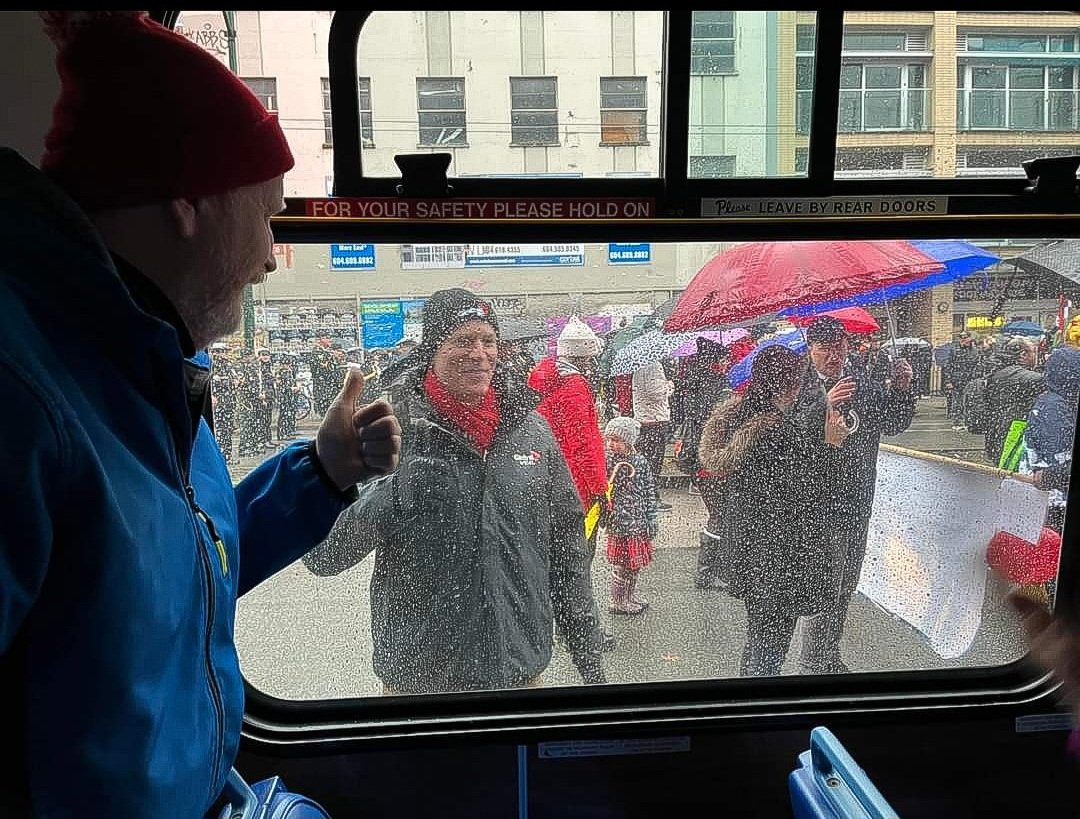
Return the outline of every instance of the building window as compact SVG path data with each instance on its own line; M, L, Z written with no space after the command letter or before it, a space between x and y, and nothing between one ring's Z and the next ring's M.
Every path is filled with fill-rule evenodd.
M321 78L322 105L323 109L324 135L324 147L332 147L333 143L332 118L330 87L328 78Z
M709 155L705 156L690 156L689 161L689 178L727 178L734 177L736 172L736 157L731 155Z
M423 146L467 146L464 78L417 78L417 89L419 132L419 144Z
M278 104L275 78L241 78L242 80L262 103L267 111L274 112L278 111Z
M925 129L927 105L926 66L922 64L845 63L842 67L839 109L839 132L881 131L886 130L920 131Z
M1066 148L1050 149L1038 147L1026 148L1001 148L988 146L960 150L957 155L957 175L970 177L987 176L996 177L1025 175L1021 163L1026 160L1047 157L1062 157L1076 154L1074 150Z
M361 77L358 80L359 102L361 125L361 144L363 148L374 148L371 97L371 78ZM332 147L333 143L332 128L332 117L329 78L321 78L324 126L324 147Z
M879 30L860 27L845 27L842 43L842 51L847 54L878 55L887 56L896 52L913 52L929 55L929 29L923 28Z
M358 89L361 126L361 144L363 148L374 148L372 111L371 82L369 77L358 77Z
M902 31L872 32L853 32L845 31L843 35L842 47L843 51L854 52L880 52L903 51L906 47L906 33Z
M600 144L608 146L629 145L647 145L646 123L647 115L647 89L645 77L601 77L600 82L601 133Z
M958 126L961 130L998 129L1033 131L1073 131L1078 129L1078 96L1077 69L1074 65L1042 64L1013 65L991 65L961 64L958 69Z
M808 148L800 148L795 148L794 163L794 173L800 175L806 175L808 172Z
M510 77L511 95L511 144L525 146L549 146L558 144L557 77Z
M1071 54L1077 52L1077 36L1073 34L1048 34L1016 32L1008 33L970 31L957 33L957 52L974 52L1007 55L1054 54Z
M735 11L696 11L693 12L691 52L691 75L731 74L735 73Z
M795 80L796 98L796 134L809 134L811 124L814 80L816 25L797 25L796 30L796 76Z
M886 175L891 178L909 176L922 177L927 175L927 166L928 154L926 150L908 150L897 148L846 148L837 150L836 171L836 178L866 178Z

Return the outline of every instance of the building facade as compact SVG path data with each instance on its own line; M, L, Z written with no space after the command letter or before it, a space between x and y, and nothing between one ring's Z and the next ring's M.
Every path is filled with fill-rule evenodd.
M660 174L664 12L626 11L375 12L359 40L357 90L360 102L363 170L371 176L398 176L393 155L423 151L449 152L453 176L655 177ZM851 12L845 22L838 128L837 176L955 177L1016 174L1024 157L1079 153L1080 31L1077 15L1063 12L919 12ZM572 246L566 254L529 247L489 250L460 246L373 247L350 269L339 264L348 251L298 246L258 295L266 308L331 300L337 304L424 296L442 286L465 286L517 305L527 314L589 310L606 304L655 302L682 288L704 260L722 245L655 245L626 260L606 245ZM694 15L690 86L689 173L701 177L767 177L805 174L813 91L815 20L813 12L711 11ZM286 180L289 196L326 196L331 190L333 153L327 51L332 12L184 12L178 29L232 67L281 119L298 163ZM1002 300L994 295L1015 271L1004 263L982 290L972 281L914 296L895 307L901 331L944 341L957 329L976 324ZM1043 322L1058 309L1052 283L1035 289L1033 299L1006 297L999 309ZM994 250L1005 258L1023 248L1002 244Z

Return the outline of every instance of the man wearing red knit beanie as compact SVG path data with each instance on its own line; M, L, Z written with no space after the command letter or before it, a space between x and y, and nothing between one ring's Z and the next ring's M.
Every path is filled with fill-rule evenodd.
M61 90L40 171L10 150L0 151L0 228L7 251L0 262L0 372L5 468L0 474L0 647L8 744L18 761L4 770L0 816L203 816L218 800L236 753L243 710L242 680L232 634L236 597L317 546L356 494L356 484L396 468L401 431L386 402L356 407L364 378L351 373L312 441L292 444L234 486L203 414L209 373L201 350L239 325L243 289L274 270L269 219L282 208L282 178L294 162L279 124L240 81L202 49L135 12L45 12L46 28L57 44Z

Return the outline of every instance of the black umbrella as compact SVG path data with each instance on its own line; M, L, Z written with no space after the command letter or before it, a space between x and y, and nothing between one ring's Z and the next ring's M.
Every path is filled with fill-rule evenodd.
M1080 284L1080 239L1056 241L1041 245L1024 254L1007 260L1026 272L1038 274L1056 274Z

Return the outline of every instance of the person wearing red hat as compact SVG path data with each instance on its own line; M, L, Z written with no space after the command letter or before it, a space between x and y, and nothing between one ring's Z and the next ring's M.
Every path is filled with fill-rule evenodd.
M138 12L45 12L48 31L57 43L61 91L39 170L10 150L0 151L0 228L7 250L0 264L0 375L5 464L0 483L0 648L8 746L19 762L4 769L0 816L204 816L220 797L236 754L243 712L243 683L232 632L237 597L317 545L356 495L356 483L396 468L401 431L387 403L353 407L364 379L350 376L312 441L293 444L261 465L235 487L203 412L210 373L204 349L240 323L242 290L274 270L270 217L282 209L283 175L294 163L280 125L251 92L211 55Z

